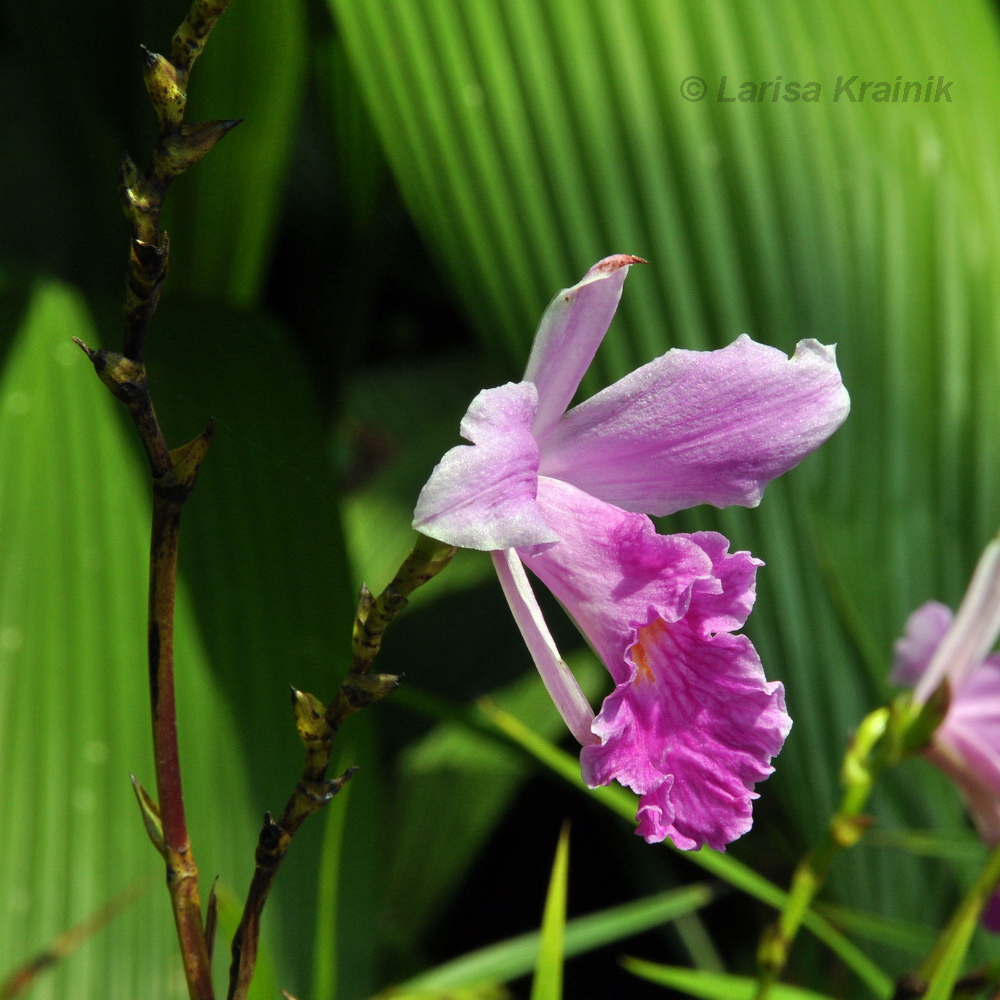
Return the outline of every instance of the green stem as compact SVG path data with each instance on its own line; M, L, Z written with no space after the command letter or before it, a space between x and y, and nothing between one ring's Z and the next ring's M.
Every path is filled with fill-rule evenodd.
M961 966L982 912L1000 880L1000 844L993 848L981 873L958 907L941 933L934 947L920 968L919 977L931 984L925 996L929 1000L951 997Z
M808 910L827 878L831 864L839 852L856 844L868 829L869 822L862 813L877 777L887 765L887 758L873 754L886 731L890 718L890 708L880 708L865 718L845 756L841 777L844 792L839 808L830 821L818 845L802 859L795 871L787 899L777 921L763 934L758 953L758 982L756 1000L766 1000L785 968L792 945Z
M456 552L457 548L420 534L414 548L390 583L376 600L367 589L363 588L353 633L351 673L365 674L380 650L382 636L393 619L406 604L411 593L434 577L448 565Z

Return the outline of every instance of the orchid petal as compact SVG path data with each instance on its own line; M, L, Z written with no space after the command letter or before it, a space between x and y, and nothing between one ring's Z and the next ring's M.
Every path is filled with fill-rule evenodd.
M801 340L791 358L744 335L725 348L710 353L673 349L574 408L547 432L537 433L541 450L540 475L566 480L591 494L627 510L662 516L699 504L757 506L767 483L790 469L827 439L847 416L850 401L837 368L833 349L812 340Z
M1000 655L983 661L964 683L952 687L950 704L945 718L935 734L928 757L952 778L963 794L980 834L988 844L1000 843Z
M951 627L940 643L926 671L914 691L914 700L924 703L947 675L954 689L978 666L990 651L1000 633L1000 539L994 539L983 552Z
M462 435L474 444L457 446L445 454L420 493L414 514L413 527L422 533L452 545L487 551L552 542L558 537L546 523L536 502L538 449L530 429L537 403L535 385L523 381L480 392L471 404L461 426Z
M947 709L923 755L952 780L960 792L983 840L991 846L1000 843L1000 653L988 656L1000 630L1000 539L994 539L984 550L956 615L938 602L927 602L908 618L906 635L896 643L896 660L893 681L914 686L913 700L919 705L944 683L948 687ZM981 918L988 930L1000 934L1000 891L994 891Z
M591 731L594 713L577 680L560 656L543 617L522 565L512 549L492 553L493 561L502 587L516 622L549 694L574 737L583 745L597 742L597 738Z
M588 495L564 482L539 478L538 501L546 520L558 534L561 541L540 551L519 550L526 566L545 583L585 634L617 683L627 678L629 669L623 658L635 625L648 622L651 610L667 620L677 620L687 611L696 579L706 588L722 588L712 574L712 560L701 547L684 535L658 535L649 517L624 511Z
M722 634L705 639L685 621L668 623L657 617L637 631L628 655L632 668L629 677L606 699L593 727L602 745L585 747L581 755L584 779L592 788L615 779L641 794L638 833L651 843L670 837L680 849L694 849L706 844L718 850L750 829L753 785L771 774L770 758L778 753L792 724L785 710L782 684L766 681L756 652L747 637Z
M626 275L631 264L645 262L639 257L621 254L603 259L593 266L579 283L558 293L544 313L534 339L524 378L537 386L539 404L533 430L538 437L559 420L569 405L601 342L617 309Z
M733 632L744 625L755 601L756 569L764 565L763 561L752 556L747 552L729 553L729 541L721 534L714 532L700 532L681 536L689 539L700 547L712 561L711 586L704 580L696 581L692 590L691 602L685 618L705 636L719 632Z
M905 636L896 641L894 648L895 657L891 680L896 685L912 688L921 680L937 649L952 623L954 616L950 608L940 602L929 601L912 613L907 621Z
M472 443L447 452L421 493L413 526L450 544L490 551L508 602L550 695L582 748L584 774L592 785L616 779L640 792L639 832L651 842L670 837L683 849L708 844L719 849L750 827L754 784L766 777L790 727L780 684L767 682L750 640L730 634L744 624L755 600L756 559L745 552L730 553L728 540L716 533L659 536L647 514L665 514L700 503L756 505L768 481L792 467L840 426L850 406L830 347L802 340L792 358L744 337L716 352L670 351L571 411L565 413L615 314L629 266L641 259L620 254L597 263L578 284L557 294L541 320L523 381L480 393L462 421L462 434ZM617 685L596 718L576 680L560 657L538 607L524 568L531 569L557 597L604 661Z

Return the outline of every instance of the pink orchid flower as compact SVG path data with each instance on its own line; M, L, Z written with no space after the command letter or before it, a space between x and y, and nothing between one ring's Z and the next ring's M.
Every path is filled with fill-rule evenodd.
M1000 633L1000 538L987 545L956 615L944 604L928 601L909 616L905 636L896 643L893 683L914 688L913 701L923 705L943 682L948 684L949 700L946 713L924 753L960 789L983 842L991 846L1000 843L1000 652L990 655ZM991 931L1000 934L1000 890L996 890L987 907L982 920Z
M750 828L754 784L766 777L790 727L781 683L768 683L750 639L732 633L743 626L754 600L757 560L744 552L730 553L728 540L716 533L659 535L647 515L666 515L697 504L756 506L767 482L793 467L832 433L846 417L850 405L831 349L810 339L800 342L792 358L743 336L727 347L710 353L673 349L575 407L567 409L611 322L633 255L616 255L596 263L578 284L557 294L541 321L522 381L483 391L473 400L460 427L467 444L446 453L420 494L413 523L416 530L450 544L489 551L514 616L548 691L581 749L582 774L591 788L617 780L640 794L638 833L651 843L670 837L679 848L723 847ZM597 717L554 645L523 567L527 566L557 597L610 671L615 684Z

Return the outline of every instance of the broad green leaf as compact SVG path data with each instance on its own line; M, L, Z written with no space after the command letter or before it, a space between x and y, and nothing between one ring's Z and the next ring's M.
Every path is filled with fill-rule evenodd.
M715 896L710 886L696 884L658 894L572 920L565 925L564 954L569 958L681 918L708 904ZM387 997L419 995L426 991L459 989L484 981L510 981L526 974L533 968L539 951L540 934L532 932L481 949L438 966L386 992Z
M314 76L319 99L334 138L329 151L338 188L338 206L346 215L351 234L342 250L350 254L356 250L356 241L377 239L385 210L384 191L389 181L387 166L341 40L330 20L320 27L315 18L310 32L314 61L310 68ZM351 280L357 281L357 273Z
M256 0L252 3L233 3L215 27L202 56L192 71L187 121L243 118L242 124L179 182L167 201L166 220L174 235L184 234L171 247L171 286L245 307L259 301L271 255L289 158L296 130L304 83L307 39L305 5L299 0ZM184 13L183 4L177 10L178 23Z
M757 984L753 978L661 965L628 957L621 961L627 970L642 978L705 1000L753 1000L756 994ZM779 983L771 988L769 996L773 1000L831 1000L827 996L808 990Z
M546 899L538 946L538 953L532 985L531 1000L562 1000L562 986L569 862L569 827L564 825L559 838Z
M617 785L588 789L581 777L578 760L541 738L516 718L484 699L478 705L487 718L511 740L569 782L587 793L631 824L635 823L638 800L634 794ZM779 910L784 906L787 896L785 892L733 857L705 848L682 853L683 857L744 892ZM889 998L893 991L892 980L863 953L815 912L807 911L802 923L843 960L876 997Z
M342 823L338 858L326 854L318 874L316 861L308 859L321 914L328 924L333 917L333 937L324 943L319 936L321 926L302 925L315 935L317 965L313 968L321 984L330 983L330 994L316 994L316 1000L368 1000L384 979L380 964L384 942L377 931L384 909L390 826L393 820L388 800L389 783L384 772L378 706L363 713L341 738L338 766L359 766L346 801L326 808L325 824ZM338 808L346 814L340 821L335 813ZM329 952L325 959L319 958L322 950ZM332 848L331 837L325 846Z
M332 389L337 392L354 384L365 366L356 362L382 353L371 349L382 324L406 337L413 321L420 322L419 308L413 312L397 297L403 288L423 285L427 264L414 236L346 56L342 40L322 2L309 4L309 86L288 183L281 225L285 238L274 276L275 290L288 301L288 272L295 272L292 307L299 328L309 340L311 354L334 373L351 373ZM429 299L442 301L433 284L427 288Z
M54 970L68 957L90 941L152 889L154 883L159 881L153 877L154 873L151 869L147 877L139 879L113 895L96 910L37 949L34 954L13 968L5 968L0 974L0 1000L8 1000L29 991L38 980Z
M2 332L4 341L12 337L0 378L0 760L0 798L6 808L5 863L0 870L0 953L4 966L15 965L96 910L108 897L161 864L143 830L128 779L130 769L154 791L146 668L146 594L149 518L147 475L139 465L132 431L70 337L94 343L95 334L80 297L63 285L38 284L19 330ZM186 588L178 592L176 648L179 729L189 827L206 894L215 873L230 892L243 893L252 870L256 825L232 720L210 669ZM34 998L181 997L185 992L166 888L160 885L36 985Z
M507 344L512 378L520 372L532 331L548 298L609 252L638 252L653 264L629 278L619 317L585 386L590 391L672 346L703 349L727 343L743 332L789 351L802 336L835 343L854 405L850 420L827 447L770 491L757 511L693 512L670 526L723 527L736 546L763 557L758 605L748 627L769 673L784 680L795 727L765 795L780 795L804 850L834 809L844 736L884 694L888 660L910 610L929 597L957 602L979 549L1000 523L1000 438L988 432L1000 419L997 277L1000 261L998 112L981 104L982 82L1000 77L1000 47L994 10L981 0L933 8L909 0L890 9L872 0L838 3L607 3L556 0L543 4L458 4L445 0L329 0L392 171L418 225L443 264L485 342ZM923 861L875 852L851 852L841 860L830 890L857 906L874 901L887 917L919 910L934 920L956 886L950 873ZM886 823L953 826L961 822L957 796L932 797L905 773L876 796L873 812ZM823 89L819 102L730 102L717 99L723 75L730 81L818 81ZM869 80L935 81L930 101L882 103L836 96L838 74ZM708 99L692 103L681 96L680 83L694 74L710 82Z

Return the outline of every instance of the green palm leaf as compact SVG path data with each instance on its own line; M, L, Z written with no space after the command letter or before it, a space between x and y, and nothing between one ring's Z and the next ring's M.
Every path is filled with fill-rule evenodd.
M80 298L62 285L39 284L7 353L0 380L0 760L0 795L7 811L4 864L0 870L0 957L12 967L97 910L116 891L163 866L143 831L128 778L130 769L153 789L145 640L149 503L130 430L70 337L94 342L94 332ZM230 716L211 675L184 587L178 594L176 650L180 735L189 823L206 889L217 872L229 893L243 894L252 868L253 815ZM37 984L34 997L180 997L186 994L167 895L158 878L156 888Z

